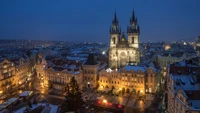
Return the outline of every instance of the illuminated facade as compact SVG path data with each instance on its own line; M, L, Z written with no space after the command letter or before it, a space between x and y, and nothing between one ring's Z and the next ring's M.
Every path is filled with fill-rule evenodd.
M25 58L20 58L17 64L15 62L16 72L16 78L18 86L20 89L25 87L25 84L30 81L32 80L32 76L34 73L33 74L35 62L34 61L34 57L29 57L31 58L23 59Z
M157 70L151 67L147 68L138 66L125 66L125 67L119 70L112 70L109 68L105 70L100 71L99 76L99 81L98 81L100 88L98 89L103 91L105 88L112 89L112 88L119 91L129 92L134 91L137 93L143 94L148 93L155 93L158 85L157 72Z
M127 28L128 41L125 37L124 32L121 37L121 28L119 28L118 21L118 20L115 12L114 18L112 22L112 26L110 29L110 41L109 58L109 67L113 69L120 68L128 64L137 65L140 61L139 41L139 39L140 29L138 24L137 19L135 16L134 11L133 12L132 16L130 20L130 24Z
M83 69L83 87L88 88L97 88L98 86L98 78L99 78L98 76L100 64L96 61L96 56L94 54L90 54L88 57L87 61L86 62L82 67Z
M56 67L56 65L52 66L48 66L48 65L47 61L43 58L40 57L38 60L36 67L37 76L40 80L41 81L41 85L45 85L43 86L48 87L62 91L66 91L67 89L67 85L70 81L73 76L74 76L77 81L77 82L80 86L82 82L82 74L79 69L77 70L76 68L70 69L70 72L67 68L63 67ZM63 61L58 61L61 63L63 62L65 65L65 62Z
M6 97L13 95L11 94L17 93L18 89L23 89L25 87L26 83L27 82L31 80L33 72L34 66L34 56L32 56L30 57L17 59L13 60L9 60L5 59L0 63L0 98L3 99L8 98Z
M8 60L4 59L3 62L0 63L0 99L4 99L8 97L6 96L9 96L17 90L17 82L15 78L15 73L16 75L15 68L14 63L13 63Z

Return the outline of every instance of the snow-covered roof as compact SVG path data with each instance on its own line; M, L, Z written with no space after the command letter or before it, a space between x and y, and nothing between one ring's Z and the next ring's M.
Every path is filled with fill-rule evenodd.
M50 109L49 111L48 109L48 113L56 113L58 110L58 106L56 105L49 104L48 107L46 103L42 104L43 103L39 103L37 104L32 104L32 106L31 110L33 110L40 106L42 106L46 108L47 107L51 108ZM21 107L23 108L16 110L18 111L14 111L14 113L23 113L25 111L26 107L25 105L24 107ZM45 110L47 109L43 109L42 113L46 113Z
M34 92L32 91L26 91L22 92L19 96L21 97L25 97L30 95Z
M134 70L135 71L140 71L145 72L146 71L145 67L137 66L126 66L121 69L123 70L124 69L128 71Z
M196 109L200 110L200 100L188 100L188 104L192 105L190 106L194 108L192 109L198 110Z
M7 102L13 103L14 102L18 100L18 98L10 98Z
M86 61L87 59L88 58L80 57L67 56L68 61L69 60L71 60L76 61L74 60L79 61Z
M190 75L173 75L172 78L174 81L174 88L175 86L178 91L178 89L189 90L199 90L200 88L200 84L193 84L194 81L192 76Z
M106 72L112 73L110 72L114 71L110 68L107 68L109 69L106 69Z

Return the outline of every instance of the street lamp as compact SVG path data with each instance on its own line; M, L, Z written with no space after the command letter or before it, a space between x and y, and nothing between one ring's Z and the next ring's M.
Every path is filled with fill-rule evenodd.
M107 103L107 100L105 99L104 98L103 103Z

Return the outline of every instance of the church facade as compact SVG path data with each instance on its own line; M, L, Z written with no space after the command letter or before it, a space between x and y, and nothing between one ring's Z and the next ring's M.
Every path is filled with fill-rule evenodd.
M127 34L128 38L127 39L124 33L121 33L121 29L119 26L118 20L115 11L113 22L112 20L112 25L110 28L110 40L109 57L109 67L113 69L117 68L121 68L128 64L133 65L137 65L140 61L139 41L140 29L137 20L137 18L135 17L134 10L130 19L130 24L127 28Z

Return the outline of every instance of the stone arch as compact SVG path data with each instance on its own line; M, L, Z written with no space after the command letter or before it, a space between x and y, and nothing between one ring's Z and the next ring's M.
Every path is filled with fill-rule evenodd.
M113 87L112 85L112 89L115 89L114 85Z
M125 92L125 88L123 86L122 90L122 94L126 93Z
M128 87L126 90L126 93L130 93L130 89Z

